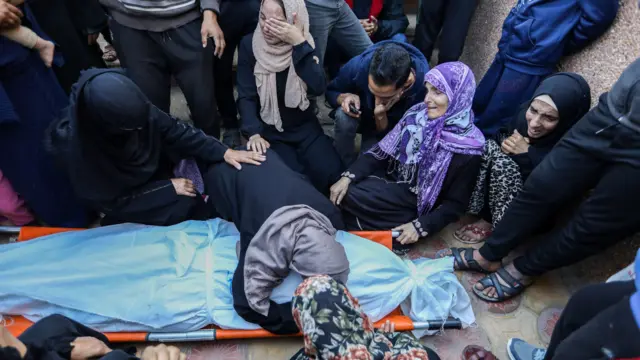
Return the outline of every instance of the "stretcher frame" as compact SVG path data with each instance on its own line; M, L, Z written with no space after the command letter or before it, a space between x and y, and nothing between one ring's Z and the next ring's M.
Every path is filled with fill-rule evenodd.
M263 329L253 330L240 330L224 329L214 326L208 326L200 330L185 332L168 332L164 333L148 332L110 332L104 333L110 341L115 343L130 342L186 342L240 339L273 338L283 336L273 334ZM403 315L398 307L397 309L383 319L375 323L374 327L379 328L388 320L394 324L397 331L452 329L459 329L463 326L458 319L453 319L418 322L414 322L408 317ZM53 234L74 231L81 231L86 229L68 228L38 227L22 227L0 226L0 234L11 234L18 235L17 242L26 241ZM393 239L400 234L396 231L357 231L351 233L378 243L390 249L392 248ZM6 315L1 314L3 319L0 324L5 326L13 335L17 337L30 327L33 323L22 316ZM289 336L301 336L300 333Z

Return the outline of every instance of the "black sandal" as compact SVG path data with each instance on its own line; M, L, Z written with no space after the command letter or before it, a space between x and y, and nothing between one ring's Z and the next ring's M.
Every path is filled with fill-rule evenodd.
M486 274L491 272L481 267L477 261L473 259L473 253L476 249L469 247L464 247L462 248L451 248L451 252L454 258L455 264L456 269L462 271L473 271L480 272ZM462 252L464 252L464 258L463 260Z
M483 290L478 290L474 284L473 289L474 293L480 298L488 302L496 303L503 302L520 294L525 290L528 285L525 285L520 281L511 276L505 268L500 268L499 270L481 279L481 280L477 282L483 285ZM494 287L496 290L497 298L491 297L484 294L483 291L489 287ZM508 285L503 285L500 281L498 277L502 278Z

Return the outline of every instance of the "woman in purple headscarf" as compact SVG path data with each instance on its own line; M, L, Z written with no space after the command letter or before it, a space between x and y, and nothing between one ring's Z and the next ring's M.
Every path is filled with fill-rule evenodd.
M474 117L471 108L476 85L472 71L462 62L452 62L439 65L425 75L425 85L428 91L423 103L418 104L409 109L402 119L386 137L353 164L331 188L331 200L341 207L349 230L386 230L391 229L402 231L393 247L401 252L407 246L430 234L435 234L448 224L457 220L466 210L479 169L485 138L473 124Z

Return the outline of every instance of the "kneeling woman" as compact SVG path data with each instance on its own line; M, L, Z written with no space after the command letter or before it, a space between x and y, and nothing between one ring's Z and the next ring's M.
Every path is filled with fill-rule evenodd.
M463 243L479 243L486 239L500 220L513 199L521 190L525 180L570 128L589 111L591 98L589 85L580 75L573 73L558 73L544 80L536 90L531 100L525 103L518 115L514 117L508 128L502 130L492 139L487 140L482 158L481 168L469 208L470 214L479 215L481 219L474 223L461 227L453 235Z
M342 208L348 230L381 230L395 228L403 233L397 240L402 244L411 244L430 234L435 234L451 222L457 221L467 208L479 168L485 139L479 130L473 124L473 114L471 106L475 90L474 73L464 64L459 62L443 63L432 70L424 77L428 92L424 102L411 108L389 134L368 152L357 160L331 189L331 199Z
M184 158L195 158L205 167L211 163L226 162L240 169L240 163L259 164L265 157L257 153L231 150L217 140L185 123L180 122L153 106L137 86L119 70L88 70L73 87L69 112L50 129L49 137L50 147L63 167L67 170L76 194L96 211L104 214L103 225L124 222L134 222L152 225L170 225L191 219L205 220L214 214L201 195L205 188L198 186L202 179L197 165L180 169L176 165ZM189 173L182 176L175 176L175 172Z
M309 20L304 0L264 0L261 7L259 23L254 33L244 38L239 47L237 76L238 106L241 118L243 135L249 139L247 147L263 153L268 147L278 153L288 166L296 172L306 175L319 191L327 193L330 187L339 177L343 169L340 158L333 147L332 140L325 135L316 117L314 108L307 97L307 93L317 96L323 94L326 86L324 70L314 48L314 42L309 32Z

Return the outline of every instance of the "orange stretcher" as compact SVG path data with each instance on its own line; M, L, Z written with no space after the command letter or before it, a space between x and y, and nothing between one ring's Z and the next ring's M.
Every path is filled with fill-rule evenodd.
M174 342L207 341L238 339L271 338L279 336L262 329L256 330L239 330L221 329L215 326L208 326L203 329L189 332L156 333L142 332L130 332L104 333L111 342ZM375 324L376 327L380 327L388 320L394 324L396 331L453 329L459 329L463 326L460 321L456 319L438 320L422 322L413 322L409 317L402 315L399 308ZM0 233L9 234L18 234L17 241L26 241L43 236L64 232L85 230L83 229L40 227L0 227ZM21 316L2 315L2 324L15 336L19 336L34 323ZM358 236L374 241L391 249L393 239L399 233L390 231L362 231L352 233ZM291 335L300 336L301 334Z

